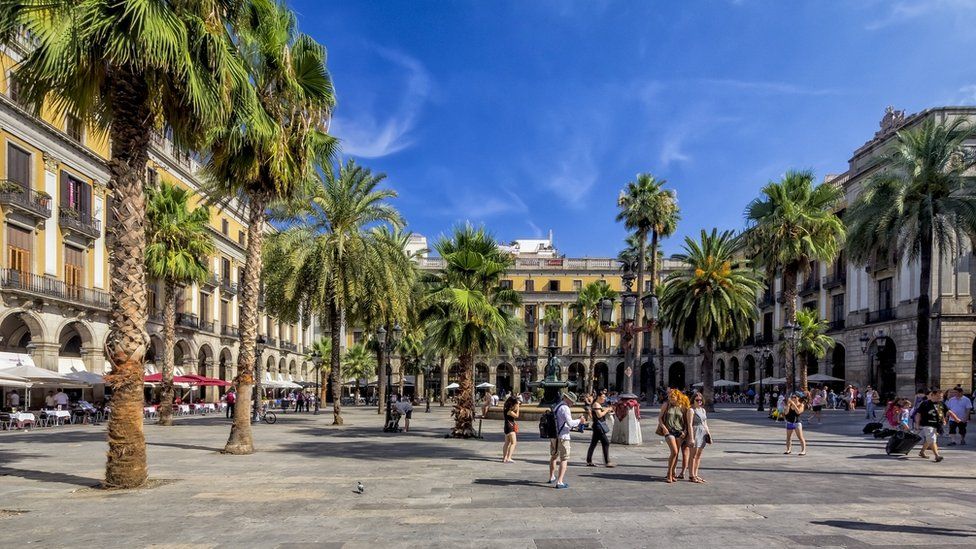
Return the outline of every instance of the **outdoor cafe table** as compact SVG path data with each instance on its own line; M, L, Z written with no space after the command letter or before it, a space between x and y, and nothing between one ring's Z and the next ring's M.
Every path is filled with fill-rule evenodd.
M176 405L178 406L178 410L180 414L189 414L190 412L190 405L186 404L179 404L181 405Z
M23 428L25 422L29 422L33 425L36 421L35 414L27 412L14 412L10 414L10 419L17 422L17 427L21 429Z
M71 418L71 412L66 410L46 410L45 412L47 415L55 417L59 419L64 418L70 422Z
M214 412L217 410L216 406L212 403L200 403L194 405L197 409L202 411L205 413L210 412Z

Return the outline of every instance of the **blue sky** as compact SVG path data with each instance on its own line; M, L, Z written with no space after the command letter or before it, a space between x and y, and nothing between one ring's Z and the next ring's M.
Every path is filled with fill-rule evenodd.
M679 252L683 238L707 227L742 229L742 211L761 186L792 168L812 168L818 177L844 171L851 153L874 134L887 104L911 113L937 105L976 105L976 65L971 61L976 39L976 0L890 1L597 1L412 1L304 0L289 2L299 14L301 28L326 45L339 99L332 131L343 141L343 154L388 175L388 184L401 194L396 202L413 230L433 238L466 220L487 225L500 241L536 237L553 229L557 247L569 256L615 256L626 233L614 220L618 191L638 172L648 171L676 188L682 213L678 234L664 243L665 253Z

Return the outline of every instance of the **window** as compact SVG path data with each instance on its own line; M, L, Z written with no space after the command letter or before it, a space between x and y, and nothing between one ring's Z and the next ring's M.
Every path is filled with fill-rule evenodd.
M12 144L8 144L7 151L7 178L26 187L30 187L30 172L31 154Z
M62 170L61 175L61 206L79 213L87 217L91 215L91 186Z
M511 280L501 280L500 283L500 288L504 290L511 290L513 286Z
M558 280L550 280L548 283L548 291L552 292L556 292L560 291L560 284Z
M878 281L878 310L887 310L892 308L893 295L892 288L892 277L886 278Z
M531 324L535 322L536 318L536 305L524 305L524 320L527 324Z
M243 230L239 230L238 233L238 242L241 246L245 245L245 233Z
M573 331L571 337L572 354L581 354L582 350L581 340L580 333L576 331Z
M157 170L152 168L147 168L147 184L151 187L158 187L159 181L159 176Z
M644 290L643 290L645 293L650 292L653 290L653 281L651 280L645 280L644 283Z
M11 100L19 105L23 106L23 97L21 91L22 86L18 77L11 71L8 75L8 94Z
M357 330L353 332L353 345L357 345L361 343L363 339L363 332L358 330Z
M832 295L831 314L831 321L834 322L840 321L845 319L844 308L844 294L838 294L833 296Z
M157 296L155 288L150 285L147 289L147 298L148 312L151 317L157 316L158 309Z
M767 343L772 342L774 337L773 330L773 313L770 312L763 315L763 341Z
M228 235L229 231L229 224L227 220L228 219L222 218L221 221L221 231L225 236Z
M68 286L83 287L85 251L66 245L64 246L64 281Z
M221 278L224 283L229 283L231 274L231 266L229 258L221 257Z
M817 302L815 301L810 301L805 303L804 302L803 308L805 309L809 309L814 311L818 311Z
M534 290L534 281L531 279L527 279L525 282L525 291L528 292L533 292Z
M8 223L7 228L7 255L8 261L7 266L9 269L23 273L30 273L32 270L31 261L33 238L33 233Z
M528 352L534 352L536 349L536 333L533 331L529 331L527 334L527 348Z
M84 126L82 120L71 114L66 114L66 122L65 127L67 135L73 140L79 143L83 143Z
M572 283L572 287L574 291L580 291L582 288L582 280L573 280Z
M210 306L211 300L211 295L201 290L199 294L200 305L199 318L201 323L210 322L211 318Z

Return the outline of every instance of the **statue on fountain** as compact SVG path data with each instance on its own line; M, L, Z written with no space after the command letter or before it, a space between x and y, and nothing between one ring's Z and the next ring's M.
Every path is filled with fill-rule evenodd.
M559 381L561 377L561 362L558 356L554 355L549 358L549 359L545 368L545 381Z

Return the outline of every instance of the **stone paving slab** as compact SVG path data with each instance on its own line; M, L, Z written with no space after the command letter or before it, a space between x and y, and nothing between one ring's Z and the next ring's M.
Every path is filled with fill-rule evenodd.
M784 428L749 409L721 409L709 419L717 443L706 450L702 471L709 484L662 483L668 450L653 433L655 412L644 410L644 446L611 448L618 469L582 467L589 435L574 435L567 491L547 486L547 442L532 435L533 425L525 424L514 464L500 464L500 422L484 421L485 440L457 441L443 438L450 424L447 408L415 413L412 433L384 434L375 410L346 408L347 426L330 427L331 415L280 415L276 426L256 425L257 454L246 456L219 455L230 425L223 417L179 418L173 428L146 425L151 477L168 481L152 489L109 493L92 488L102 476L105 447L102 427L76 426L30 432L0 433L0 547L35 545L47 547L363 547L568 547L796 547L976 546L976 446L947 448L944 463L884 456L883 442L861 435L861 415L831 410L822 426L808 425L809 456L783 455ZM367 486L362 496L353 491L358 480Z

